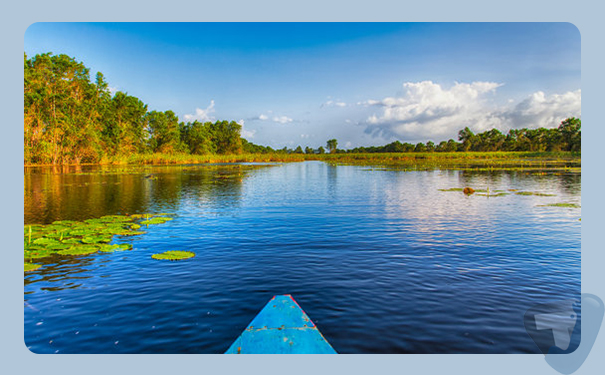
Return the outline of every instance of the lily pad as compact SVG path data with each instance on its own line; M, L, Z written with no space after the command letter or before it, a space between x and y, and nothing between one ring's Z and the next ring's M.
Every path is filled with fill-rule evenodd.
M102 243L106 243L111 241L111 237L97 236L88 236L83 238L82 239L82 243L89 244Z
M184 251L166 251L166 252L158 254L153 254L152 257L153 259L168 260L178 260L191 258L195 256L196 255L192 252Z
M154 217L154 218L142 221L141 222L142 225L146 225L159 224L166 223L164 222L172 220L172 218L164 217Z
M43 237L41 238L39 238L33 241L34 244L45 245L55 245L60 244L60 242L54 239Z
M463 191L463 188L450 188L446 189L438 189L439 191L448 192L456 191L460 192Z
M72 248L65 250L59 251L58 254L63 255L86 255L94 253L99 251L99 247L95 246L79 246L77 247Z
M41 265L37 264L28 263L24 263L24 272L34 271L35 270L41 267Z
M100 249L101 252L107 252L124 251L133 249L131 244L113 244L111 245L103 245Z
M48 257L54 255L56 252L46 249L42 249L40 250L24 250L24 258L27 259L36 259Z

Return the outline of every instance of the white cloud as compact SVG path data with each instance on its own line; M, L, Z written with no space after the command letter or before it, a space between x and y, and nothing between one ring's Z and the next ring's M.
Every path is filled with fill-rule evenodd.
M346 107L347 105L347 103L340 101L338 101L328 100L321 105L320 108L327 107Z
M211 100L210 104L206 109L196 108L195 110L195 114L186 114L183 116L184 120L189 122L196 120L202 122L211 121L215 121L215 117L211 115L215 112L214 107L215 103L214 100Z
M247 119L250 121L254 121L256 120L265 121L270 120L281 124L285 124L293 121L293 119L287 116L274 116L270 118L269 116L264 114L261 114L257 116L252 118ZM269 114L273 111L268 111Z
M272 119L273 121L278 123L285 124L293 121L293 119L286 116L274 116Z
M510 103L503 107L498 107L490 100L502 84L490 82L456 83L449 89L430 81L403 83L404 93L403 97L388 97L381 100L368 100L356 104L367 107L375 107L380 110L366 118L366 133L387 138L397 138L407 140L440 140L457 137L457 131L467 126L477 132L495 128L502 130L523 127L553 127L566 117L580 115L581 90L560 95L556 94L548 96L541 92L534 93L518 104Z
M244 119L240 119L237 123L242 126L241 132L241 136L246 139L252 139L256 133L256 130L249 130L245 128L245 121Z

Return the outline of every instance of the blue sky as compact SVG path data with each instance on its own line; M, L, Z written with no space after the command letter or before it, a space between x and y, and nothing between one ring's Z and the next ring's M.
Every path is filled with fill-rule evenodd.
M580 34L573 24L559 23L36 23L29 27L24 38L24 49L28 56L48 52L71 55L91 69L91 78L98 70L103 73L112 89L126 92L139 98L153 110L173 110L181 120L236 120L244 125L243 136L252 142L277 148L303 146L319 147L332 137L338 139L340 147L347 148L362 145L379 145L396 140L414 142L432 140L436 142L456 137L457 131L467 125L477 132L497 127L503 131L520 127L555 127L564 117L581 115Z

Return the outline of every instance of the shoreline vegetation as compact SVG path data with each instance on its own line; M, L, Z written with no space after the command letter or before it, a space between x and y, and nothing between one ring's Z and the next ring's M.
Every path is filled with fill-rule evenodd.
M395 168L399 167L413 170L422 169L461 169L478 170L493 169L504 170L508 169L515 170L532 169L549 170L560 170L572 172L581 171L581 152L497 152L450 152L438 153L434 152L414 153L344 153L322 154L285 154L281 153L263 154L194 155L182 153L168 154L136 154L106 158L97 163L78 164L74 163L57 165L49 164L33 164L25 165L26 168L43 167L129 165L173 165L196 164L251 163L322 161L330 164L341 165L379 166Z
M467 127L458 132L458 141L451 139L436 144L432 141L413 143L397 140L383 146L358 147L351 149L339 149L337 139L327 140L325 147L302 147L277 149L252 143L241 137L242 125L234 121L181 122L173 111L149 111L144 101L120 91L112 93L102 73L98 72L93 83L90 78L90 71L83 63L63 54L43 53L30 58L24 55L24 166L105 165L148 165L265 162L296 162L308 160L319 160L334 164L380 166L409 170L444 168L451 169L530 169L579 170L581 154L581 120L572 116L551 128L511 129L506 135L496 128L476 134Z

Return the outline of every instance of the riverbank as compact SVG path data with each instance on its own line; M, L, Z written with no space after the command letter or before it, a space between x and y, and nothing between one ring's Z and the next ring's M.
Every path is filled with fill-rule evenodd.
M98 165L168 165L191 164L226 163L277 162L300 162L310 160L324 161L332 164L351 165L361 165L413 170L436 169L469 169L473 170L488 169L538 169L579 171L581 167L581 153L569 152L418 152L412 153L344 153L322 154L293 154L278 153L256 154L221 155L163 154L136 154L120 157L104 158ZM47 166L49 165L24 165L28 167Z

